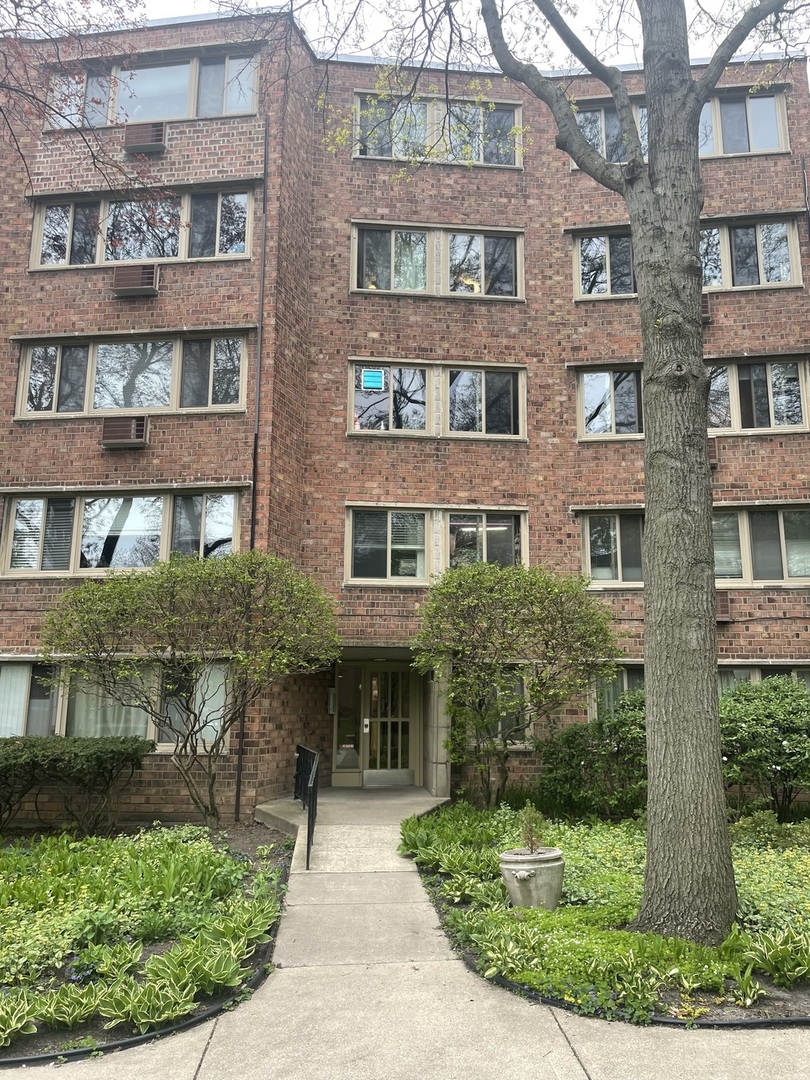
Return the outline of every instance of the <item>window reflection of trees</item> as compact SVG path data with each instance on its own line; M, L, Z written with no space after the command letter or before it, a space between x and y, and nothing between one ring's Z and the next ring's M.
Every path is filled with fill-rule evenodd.
M115 261L151 258L177 258L179 249L180 201L177 197L160 200L149 199L111 202L109 209L106 233L105 260Z
M96 356L96 374L93 407L97 409L132 408L155 406L167 406L170 401L172 376L173 342L99 344Z
M85 500L81 543L80 566L84 568L97 568L150 566L159 558L163 507L163 496L148 497L108 497Z

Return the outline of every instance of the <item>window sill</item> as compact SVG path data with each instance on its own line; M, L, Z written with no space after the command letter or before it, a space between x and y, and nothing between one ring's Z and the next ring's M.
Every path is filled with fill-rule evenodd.
M63 127L46 126L42 130L43 135L58 135L63 138L65 134L74 133L86 138L88 132L98 132L109 133L118 130L122 132L128 124L155 123L174 124L208 122L222 120L243 119L249 117L257 117L258 113L254 110L236 113L218 114L207 116L198 116L172 117L141 119L137 118L121 120L115 123L109 123L98 125L77 125L69 124Z
M231 406L203 406L186 409L156 406L125 408L110 410L101 410L90 412L40 412L17 414L11 419L13 423L32 421L88 420L101 419L111 416L124 416L145 415L156 418L177 418L213 416L237 416L246 414L246 408L243 404Z
M785 590L789 591L810 590L810 578L794 581L778 581L758 582L742 581L738 579L715 579L715 587L724 591L729 590L745 590L761 592L775 590ZM623 591L642 592L644 587L643 583L607 582L596 582L592 578L588 586L589 591ZM777 618L777 613L773 613L773 617Z
M153 257L145 256L129 260L106 261L101 263L31 265L28 269L29 273L77 271L82 270L108 270L115 267L128 265L157 264L163 266L186 265L196 265L209 263L242 262L251 261L252 255L246 252L196 258L180 257Z
M482 442L500 444L507 443L528 445L528 437L523 435L492 435L487 433L445 432L439 435L425 431L389 430L358 430L352 429L346 432L349 438L364 438L385 439L386 437L422 440L428 439L437 442L446 440L468 442Z
M430 292L425 290L417 291L350 288L350 295L359 296L379 296L399 298L403 297L413 299L463 301L479 303L483 302L504 303L526 303L524 296L494 296L477 294L447 293Z
M617 434L609 433L590 435L577 435L577 442L584 445L595 443L601 444L608 442L612 443L635 442L640 442L644 440L644 432L637 433L625 433Z
M797 435L807 434L810 430L807 425L791 425L787 426L777 426L749 429L717 428L708 429L707 435L708 439L725 438L746 438L751 437ZM627 441L644 441L644 432L635 434L616 434L582 435L577 436L577 442L583 445L591 443L619 443Z
M524 172L524 167L522 163L492 163L476 161L460 161L438 158L425 157L424 159L402 158L359 153L355 151L352 156L352 160L360 162L367 161L378 163L387 163L401 168L410 166L415 168L422 167L426 165L466 169L502 170L517 172Z
M372 588L403 589L427 589L430 584L429 579L349 579L343 582L342 588L361 588L365 589Z

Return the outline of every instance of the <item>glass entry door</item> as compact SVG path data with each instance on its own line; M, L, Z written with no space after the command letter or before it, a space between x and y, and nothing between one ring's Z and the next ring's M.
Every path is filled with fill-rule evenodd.
M364 727L368 731L365 742L364 785L414 784L411 739L411 670L407 667L375 667L367 668Z
M338 669L337 704L335 730L335 766L333 770L333 784L383 787L415 784L417 780L419 725L419 679L407 664L341 664Z

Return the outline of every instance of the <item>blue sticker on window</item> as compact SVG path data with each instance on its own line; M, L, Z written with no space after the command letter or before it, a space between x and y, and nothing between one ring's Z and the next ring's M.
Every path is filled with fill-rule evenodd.
M363 390L370 391L380 391L384 389L384 373L383 369L372 369L364 368L362 371L361 386Z

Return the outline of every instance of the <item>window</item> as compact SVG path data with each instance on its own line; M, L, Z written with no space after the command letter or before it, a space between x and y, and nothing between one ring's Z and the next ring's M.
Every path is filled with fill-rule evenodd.
M806 377L806 365L804 361L763 361L758 363L721 366L712 366L709 399L709 429L744 430L806 427L803 387Z
M24 354L22 387L23 395L18 414L23 416L103 412L121 409L132 411L237 407L242 401L243 339L235 337L128 342L124 341L36 345L29 347Z
M577 122L584 137L591 147L611 162L620 163L627 160L626 147L623 139L617 111L613 105L594 106L584 103L577 113ZM634 104L632 108L643 152L646 158L648 146L647 115L646 105Z
M423 291L427 290L428 232L399 229L360 229L358 237L357 288L391 291Z
M177 551L208 557L232 551L237 498L231 491L194 494L92 494L50 497L26 497L10 500L11 536L6 566L11 574L47 572L74 573L118 568L127 569L147 567Z
M368 365L355 364L354 369L353 392L353 430L371 432L412 431L425 432L427 420L427 385L425 368L384 365Z
M360 226L355 229L355 285L356 289L487 298L517 298L522 293L522 236L498 232L461 232L400 226L380 227Z
M69 691L66 710L65 735L69 737L118 737L123 736L147 738L151 727L148 712L136 704L124 705L114 700L100 688L83 680L72 681Z
M453 434L467 433L494 436L520 436L519 375L516 371L461 369L449 369L446 374L447 384L447 431Z
M468 513L460 511L452 511L447 515L449 548L447 564L451 569L477 562L494 563L503 566L521 564L521 516L517 514L489 513Z
M810 689L810 668L804 667L794 667L782 665L770 665L766 667L719 667L718 672L718 689L720 694L725 693L733 688L738 682L758 682L763 679L778 676L786 676L803 683Z
M778 509L716 511L713 520L716 577L728 582L795 581L810 579L810 509Z
M595 693L596 716L601 719L612 716L622 695L629 692L644 689L644 668L640 666L625 666L619 668L614 678L610 680L598 680ZM589 709L591 713L593 716L593 709Z
M748 93L715 97L704 105L700 120L700 153L702 157L738 154L774 152L788 148L783 95Z
M34 662L0 663L0 738L19 735L40 736L55 734L86 737L131 736L152 739L169 747L176 741L176 731L182 730L189 708L197 713L196 730L198 739L209 741L214 737L227 703L227 664L216 661L199 666L179 663L176 676L170 679L166 676L162 687L163 703L171 722L167 729L155 729L148 712L138 702L138 692L148 693L151 699L157 701L158 677L154 669L144 668L141 687L134 691L132 704L120 704L92 682L75 678L68 688L56 680L54 669Z
M795 227L791 222L777 221L730 226L717 226L701 229L700 254L703 265L703 289L722 288L736 288L780 284L796 284L800 281L798 257L795 253Z
M630 236L623 233L579 237L576 243L579 271L579 295L583 297L598 295L619 295L636 293Z
M579 389L582 412L580 430L584 436L596 436L638 434L643 432L642 400L641 391L642 372L638 369L585 371L579 374Z
M517 296L516 238L511 236L491 236L482 234L448 233L449 257L449 275L445 286L450 293L479 294L489 296Z
M248 222L248 192L195 193L166 198L120 199L44 204L38 208L34 248L36 265L42 267L89 265L108 262L211 258L246 254L247 248Z
M631 583L640 583L643 579L642 544L643 514L589 514L586 519L586 571L594 582Z
M713 516L715 578L724 585L766 582L794 583L810 581L810 509L800 508L778 509L716 509ZM586 515L584 529L587 571L594 583L642 582L643 577L642 541L643 519L642 514L595 513Z
M110 71L94 70L55 75L51 82L50 103L53 110L49 123L55 128L104 126L117 123L180 119L197 116L210 117L256 112L257 57L231 54L212 57L180 59L169 62L125 66L115 65Z
M481 165L515 165L517 153L516 143L517 107L513 105L455 101L448 106L446 100L399 100L361 93L357 98L357 156L409 160L413 158Z
M174 744L183 733L190 733L202 744L212 742L216 736L225 713L227 704L226 681L226 668L225 664L214 663L205 665L179 664L175 673L165 673L163 688L164 706L170 723L159 731L158 738L159 743Z
M770 221L736 225L719 225L701 229L700 254L703 266L703 289L736 288L801 283L795 225L787 221ZM581 236L575 239L577 295L581 298L634 294L636 289L630 235L623 233Z
M351 511L351 578L356 579L399 581L425 581L427 576L426 559L426 515L424 511L395 510L356 510Z
M57 690L51 683L52 669L41 663L0 663L0 738L20 735L43 736L54 734L56 725Z

